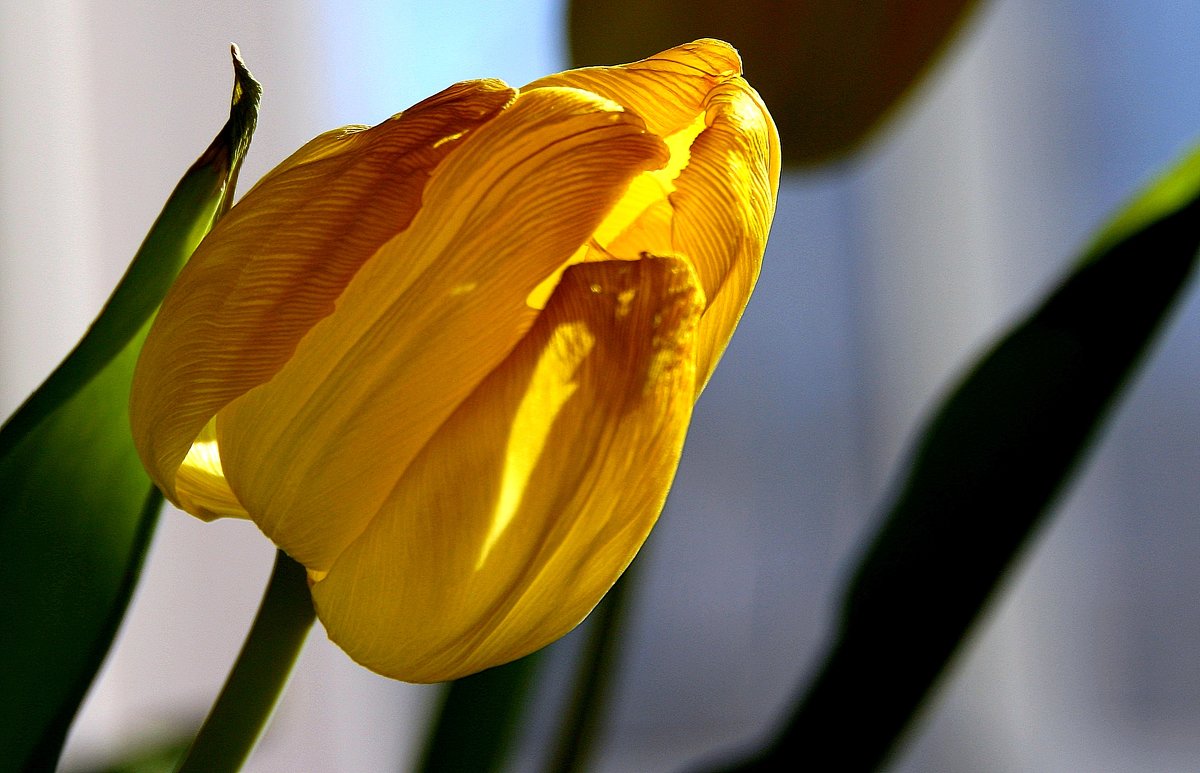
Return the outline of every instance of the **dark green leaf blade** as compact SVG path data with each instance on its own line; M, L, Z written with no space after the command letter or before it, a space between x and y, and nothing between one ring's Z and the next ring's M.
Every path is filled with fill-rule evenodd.
M517 660L446 684L442 702L426 740L421 762L416 769L425 773L448 773L452 771L472 771L476 773L498 773L509 768L508 754L528 708L526 699L536 681L544 651L538 651Z
M579 655L568 704L559 722L559 732L553 752L545 769L549 773L575 773L588 770L601 742L613 699L629 605L645 555L645 549L630 565L586 621L587 637Z
M122 280L81 343L0 430L0 588L0 620L4 621L0 644L0 760L20 770L53 770L71 721L110 644L134 586L162 499L140 466L128 428L127 403L133 368L151 319L170 282L212 224L230 205L236 176L255 125L260 89L234 49L235 85L229 121L175 189Z
M1200 240L1200 151L1198 147L1138 197L1109 224L1072 273L1032 314L1018 324L982 359L938 409L919 442L896 501L861 562L844 595L836 640L814 683L781 734L765 752L736 770L769 770L792 755L837 760L840 771L872 770L886 757L999 583L1059 493L1195 268Z
M573 66L612 64L640 59L670 47L702 37L722 38L738 48L744 59L748 81L760 92L779 128L786 165L810 165L828 162L853 152L871 135L927 72L977 4L977 0L748 0L733 2L723 0L572 0L569 6L569 34Z

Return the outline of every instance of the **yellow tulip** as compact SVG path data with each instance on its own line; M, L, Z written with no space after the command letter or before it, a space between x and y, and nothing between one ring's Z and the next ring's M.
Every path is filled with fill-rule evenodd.
M395 678L422 683L456 678L523 656L564 635L586 617L631 561L659 515L677 465L693 405L738 321L757 277L777 194L780 154L775 126L729 45L703 39L630 65L565 71L516 89L494 79L459 83L373 128L352 126L318 136L265 176L209 233L166 297L139 359L130 401L133 436L150 475L171 501L199 518L247 517L308 571L316 610L331 639L365 667Z

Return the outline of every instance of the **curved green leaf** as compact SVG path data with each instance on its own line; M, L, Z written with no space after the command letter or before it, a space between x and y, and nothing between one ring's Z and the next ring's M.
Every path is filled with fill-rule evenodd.
M938 410L920 440L897 499L845 592L837 638L808 694L782 733L763 755L737 770L768 770L797 754L813 759L837 759L839 770L871 770L885 757L1058 494L1194 270L1200 245L1200 146L1134 200L1109 223L1069 277L1034 312L1011 330L975 367Z
M127 405L132 370L151 319L166 289L213 222L230 206L237 173L255 125L260 89L234 49L235 83L229 121L178 184L127 271L98 318L75 349L0 430L0 588L0 619L3 623L0 645L0 760L24 770L53 770L71 721L110 644L130 597L162 500L142 469L128 429Z
M976 4L976 0L652 0L571 0L569 31L574 66L628 62L700 37L722 38L738 48L745 62L747 79L761 93L779 128L785 163L807 165L826 162L855 151L929 68Z

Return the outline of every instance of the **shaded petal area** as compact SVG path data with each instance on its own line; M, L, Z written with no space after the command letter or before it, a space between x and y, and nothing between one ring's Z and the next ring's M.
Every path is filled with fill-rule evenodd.
M777 130L761 98L740 75L743 67L736 51L722 40L702 39L627 65L574 69L534 81L525 89L560 83L584 88L616 101L642 116L651 130L661 134L672 147L672 162L666 169L641 175L596 234L598 242L612 255L628 259L644 252L682 256L692 261L710 305L701 324L697 391L703 389L728 341L756 282L778 192L781 155Z
M659 514L679 458L693 402L695 333L704 300L691 267L681 259L652 259L587 263L570 267L534 326L510 355L453 414L416 459L367 528L312 588L318 612L333 640L367 668L406 681L425 682L451 679L520 657L556 639L579 623L612 585L638 550Z
M336 303L336 311L316 325L273 379L230 404L217 416L217 436L225 474L234 492L269 538L311 570L323 571L367 525L414 456L474 387L509 354L537 316L524 302L530 291L583 244L635 175L666 163L667 150L636 116L603 99L574 89L549 88L521 94L516 102L463 140L431 177L421 209L407 230L392 240L361 268Z
M176 491L176 472L198 436L221 406L272 377L293 352L302 335L334 310L334 302L364 262L414 218L430 172L456 144L450 140L487 122L512 101L515 92L500 81L462 82L373 129L350 127L318 136L261 180L204 240L165 300L139 360L131 398L131 420L137 446L153 479L175 503L187 501L196 515L213 516L230 512L204 509L203 502L235 501L231 493L218 491L225 483L202 464L194 480L202 487L191 496Z

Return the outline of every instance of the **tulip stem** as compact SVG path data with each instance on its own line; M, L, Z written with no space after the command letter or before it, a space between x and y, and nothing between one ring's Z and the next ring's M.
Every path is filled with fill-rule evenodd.
M219 696L176 773L194 773L238 770L250 754L266 726L314 620L315 614L304 568L281 551L277 551L274 566L259 609L245 642Z
M609 592L591 617L590 628L580 660L571 702L562 721L554 754L547 768L547 773L576 773L585 769L599 738L612 691L612 676L615 672L620 650L620 635L627 610L631 587L635 584L634 569L635 560Z
M518 660L459 679L446 686L441 708L427 738L422 760L416 770L426 773L443 773L447 771L469 771L473 773L494 773L509 769L509 750L519 734L529 706L527 699L535 685L544 655L540 650Z

